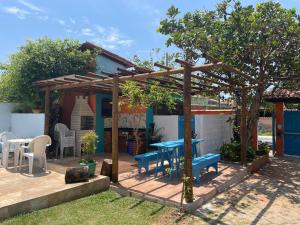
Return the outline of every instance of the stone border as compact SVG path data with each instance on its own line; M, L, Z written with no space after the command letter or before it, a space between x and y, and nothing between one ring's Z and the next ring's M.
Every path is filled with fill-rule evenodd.
M204 196L195 200L193 203L188 203L184 202L183 205L184 210L188 212L192 212L199 208L199 207L213 198L213 197L222 192L241 182L248 174L248 170L245 168L240 171L240 172L236 174L229 180L223 184L214 188ZM138 198L144 200L146 200L157 203L162 205L175 207L179 208L181 207L180 202L175 202L177 201L163 199L155 196L136 191L132 190L129 190L122 187L117 184L111 183L110 188L118 193L123 196L126 196Z
M82 183L78 183L78 185L66 184L71 186L66 188L58 191L23 201L10 205L0 208L0 221L20 214L27 213L38 210L51 207L56 205L77 199L104 191L108 189L110 181L109 177L101 176L98 178L92 179L88 182Z

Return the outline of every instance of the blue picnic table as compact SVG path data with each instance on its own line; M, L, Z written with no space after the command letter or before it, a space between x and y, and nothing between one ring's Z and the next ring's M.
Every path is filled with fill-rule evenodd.
M177 176L180 168L180 158L184 156L184 148L183 150L184 143L184 139L180 139L178 140L170 141L166 141L158 143L151 144L150 146L159 148L158 149L158 151L156 155L156 167L155 176L157 176L158 172L163 171L161 172L165 172L164 161L168 161L171 171L172 173L174 170L174 162L175 160L176 168L176 169ZM192 153L193 157L197 157L197 150L196 145L201 142L205 140L202 139L192 139Z

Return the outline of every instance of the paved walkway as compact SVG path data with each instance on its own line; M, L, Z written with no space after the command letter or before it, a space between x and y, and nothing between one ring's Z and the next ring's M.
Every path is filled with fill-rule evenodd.
M300 159L284 157L279 159L275 158L272 159L272 163L267 166L257 174L251 175L248 179L229 190L215 197L208 203L204 205L197 211L197 215L210 224L265 224L278 224L282 225L293 224L300 224Z

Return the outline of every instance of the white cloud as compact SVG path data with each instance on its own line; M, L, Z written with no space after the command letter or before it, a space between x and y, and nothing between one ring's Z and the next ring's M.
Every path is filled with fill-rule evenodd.
M14 6L10 7L5 7L2 9L6 12L14 15L18 17L16 18L22 19L22 20L26 18L27 16L31 14L30 12Z
M69 19L72 24L76 24L76 21L72 18Z
M39 12L43 12L44 10L37 6L27 1L23 0L18 0L19 3L25 6L29 9L33 11Z
M49 18L50 17L46 15L44 16L40 15L36 17L38 18L38 19L43 21L47 21Z
M85 36L93 36L96 34L91 30L93 29L87 28L82 28L81 30L81 34Z
M96 37L92 39L92 43L93 42L96 44L100 45L104 48L112 49L116 49L118 47L130 47L133 45L134 41L134 40L128 38L122 34L121 34L117 28L113 27L107 27L107 28L97 25L96 28L97 34L95 35Z
M61 19L55 19L56 22L63 26L66 26L66 21Z
M104 33L105 32L105 28L99 25L96 25L95 27L98 32L100 33Z

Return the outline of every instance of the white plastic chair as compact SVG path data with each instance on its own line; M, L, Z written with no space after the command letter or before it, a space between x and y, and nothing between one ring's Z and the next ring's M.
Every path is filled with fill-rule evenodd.
M5 150L5 148L9 148L7 154L9 154L9 152L13 152L14 150L14 146L12 145L8 145L7 142L9 140L17 138L12 132L8 132L4 131L5 132L0 133L0 143L2 146L2 152L0 152L0 165L3 164L3 165L8 163L6 162L2 162L3 158L3 154Z
M51 145L53 143L52 142L51 138L47 135L42 135L37 137L36 137L30 142L28 146L22 146L23 150L21 153L20 166L22 166L22 161L23 157L27 157L29 161L29 173L32 174L33 166L34 159L37 159L39 162L39 164L44 164L43 167L45 170L46 173L47 171L47 166L46 151L46 147ZM25 149L27 149L31 152L25 152Z
M55 135L54 136L55 142L56 140L59 144L56 145L56 159L58 156L58 148L60 148L60 159L64 158L63 157L64 149L67 147L71 147L73 148L74 156L74 158L76 153L75 140L75 132L74 130L70 130L66 125L61 123L57 123L55 126L54 131Z

